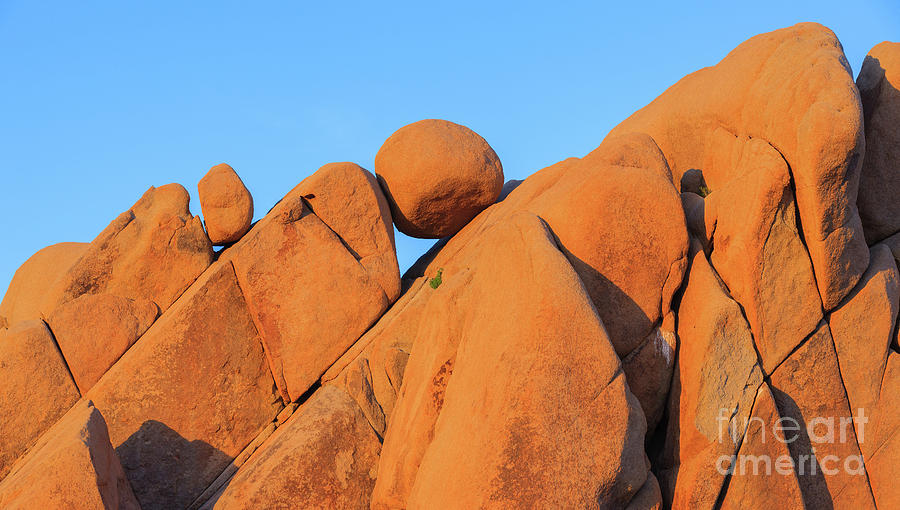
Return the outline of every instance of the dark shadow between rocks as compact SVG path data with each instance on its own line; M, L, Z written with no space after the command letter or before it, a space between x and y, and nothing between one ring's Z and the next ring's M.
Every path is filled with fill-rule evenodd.
M780 415L784 418L792 418L799 424L800 430L795 440L786 444L793 460L805 507L825 510L833 510L832 496L827 486L822 469L813 453L813 447L807 431L807 423L796 401L787 394L771 384L770 385Z
M143 510L185 508L194 501L233 459L223 452L201 440L190 441L163 423L153 420L143 422L140 428L116 449L117 454L139 502Z

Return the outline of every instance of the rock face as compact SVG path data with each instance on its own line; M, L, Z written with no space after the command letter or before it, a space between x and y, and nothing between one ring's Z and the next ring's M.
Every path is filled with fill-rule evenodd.
M349 169L345 166L325 166L293 190L224 256L233 261L238 280L262 339L275 381L285 401L296 401L365 331L387 308L400 292L399 276L387 214L383 199L370 174L355 165Z
M819 292L826 310L833 309L854 286L868 264L868 254L856 205L859 173L865 146L862 111L858 93L839 42L829 29L813 23L802 23L792 27L756 36L738 46L716 66L703 69L682 79L649 105L637 112L611 131L610 137L630 132L644 132L651 135L664 153L677 182L688 169L701 169L706 182L713 193L735 177L735 167L720 164L722 155L728 156L748 137L765 141L783 156L795 181L796 203Z
M405 126L390 136L379 150L375 160L375 170L388 198L395 223L400 231L413 237L438 238L453 235L480 212L496 201L504 184L502 166L495 152L483 138L468 128L445 120L427 119Z
M374 485L376 467L381 444L361 411L346 393L332 386L320 389L280 428L253 455L221 492L205 504L204 509L283 508L316 508L369 509L369 493Z
M640 407L621 374L620 364L582 284L540 219L524 212L486 232L480 243L463 256L472 270L455 273L435 289L422 315L431 319L421 325L409 359L399 397L386 434L372 501L372 508L427 508L445 504L462 507L577 506L622 507L630 501L647 479L647 462L642 449L645 424ZM548 344L541 341L550 335L559 340ZM471 303L475 308L460 308L460 303Z
M128 481L110 442L106 424L101 414L90 401L81 401L62 417L16 465L11 474L0 483L0 507L7 509L64 508L133 510L140 509Z
M198 184L198 194L209 238L213 245L223 245L232 243L240 239L250 228L254 212L252 196L238 175L229 165L222 163L211 168Z
M24 263L16 272L5 295L0 303L0 316L4 317L9 325L14 325L20 321L38 319L42 317L40 308L46 292L52 287L53 283L65 273L88 249L89 243L77 243L67 242L52 245L37 252Z
M873 48L865 59L856 81L861 98L865 119L866 152L860 177L858 205L867 241L872 245L900 231L900 207L894 198L900 189L900 179L898 175L898 161L900 157L900 132L896 129L900 119L900 43L884 42Z
M158 307L152 302L144 299L132 300L109 294L85 294L58 307L48 319L48 324L52 330L73 377L81 393L87 392L100 378L150 326L158 316Z
M163 313L212 262L212 248L199 218L191 215L188 208L189 196L186 190L177 183L156 188L151 187L133 207L119 216L100 234L95 238L80 259L57 280L46 293L41 310L43 316L48 317L58 306L82 295L107 293L131 299L143 298L154 302Z
M803 24L751 38L711 68L689 75L623 123L585 157L569 158L506 185L496 156L484 140L460 125L430 119L404 127L388 139L375 159L380 179L355 163L328 163L295 187L248 231L253 204L240 179L226 166L215 167L198 187L210 237L225 247L213 255L212 244L179 184L153 188L88 245L58 244L37 253L18 270L0 307L0 507L7 508L400 508L789 509L900 509L900 270L900 213L895 202L898 135L897 44L883 43L871 51L855 87L840 45L828 28ZM392 224L407 233L441 238L400 279Z
M202 276L86 394L106 416L111 439L142 508L184 508L193 501L281 409L253 322L247 310L230 262L219 262Z
M41 434L48 429L79 399L80 395L73 381L46 325L38 320L20 322L8 330L0 330L0 388L0 414L4 418L0 422L0 479L8 473L13 462L35 444Z

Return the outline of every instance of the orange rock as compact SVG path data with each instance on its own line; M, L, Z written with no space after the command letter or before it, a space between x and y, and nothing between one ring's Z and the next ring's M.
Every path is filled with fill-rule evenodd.
M81 393L87 392L99 379L150 326L158 315L158 307L152 302L144 299L132 300L109 294L85 294L56 308L47 321L78 387Z
M502 202L488 209L448 242L427 266L422 274L434 275L439 267L449 276L463 262L456 254L486 230L518 211L525 210L538 215L548 223L561 244L564 252L583 281L619 356L623 358L641 344L669 311L672 297L680 285L686 265L688 238L680 197L673 187L665 160L652 139L639 133L609 139L582 160L571 158L539 171L524 181Z
M44 323L39 320L21 321L8 330L0 330L0 417L0 480L8 473L13 462L35 444L40 435L54 424L80 397L79 393L54 342L53 338Z
M343 162L324 165L292 190L289 196L304 196L311 209L342 241L371 277L377 281L390 301L395 301L400 293L400 280L390 208L376 179L370 172L353 163Z
M209 238L214 245L223 245L232 243L240 239L250 228L254 212L252 196L238 175L229 165L223 163L212 167L198 183L198 195Z
M401 298L322 376L323 383L332 383L345 389L358 404L379 436L383 437L387 423L393 411L411 349L420 324L424 320L423 311L433 294L424 277L416 280Z
M721 464L723 468L732 470L722 503L721 508L727 510L782 508L795 509L805 508L796 472L790 464L790 453L785 442L780 438L786 438L778 427L784 426L776 407L775 400L767 384L762 384L758 390L737 457Z
M822 317L822 307L809 257L801 239L796 219L794 198L789 170L780 154L762 139L738 140L730 158L732 164L724 163L720 166L734 168L735 176L713 191L705 200L716 212L714 232L711 238L711 262L733 296L743 307L761 357L764 370L768 374L816 328Z
M90 401L80 401L43 435L27 455L22 458L0 485L0 507L10 510L17 509L60 509L65 508L135 510L140 509L110 441L105 421L100 413Z
M624 507L638 492L648 478L648 462L642 448L646 422L622 375L620 364L581 281L555 243L553 235L535 215L522 212L496 225L458 257L458 263L469 268L444 276L442 285L424 291L434 293L422 312L424 316L406 370L400 396L385 437L372 504L372 508L431 508L451 505L462 507L572 507L593 505L602 508Z
M865 115L865 128L866 150L861 173L857 203L868 243L873 244L900 231L900 207L894 198L900 190L900 180L897 176L897 162L900 158L900 134L897 129L900 118L900 43L886 41L875 46L866 57L856 81Z
M372 183L359 168L327 166L319 171L326 175L306 181L286 195L241 241L227 250L223 257L233 262L240 285L261 336L275 381L285 401L296 401L381 315L391 302L391 297L399 293L399 271L394 272L396 261L386 223L376 208L378 202ZM310 200L314 200L334 229L310 209ZM375 220L365 229L351 218L355 215ZM341 175L356 176L341 187ZM310 198L303 195L308 189L315 190ZM331 199L324 197L327 191L338 198Z
M496 202L504 183L502 166L495 152L483 138L467 127L440 119L429 119L416 122L400 128L386 140L376 155L375 170L388 198L395 224L400 231L413 237L439 238L455 234L482 210Z
M872 410L878 400L887 363L898 313L898 302L900 298L900 278L894 258L886 245L878 244L871 249L870 266L852 293L831 314L829 322L840 368L841 378L846 389L850 408ZM867 453L863 443L863 453Z
M736 454L744 432L742 426L750 414L757 391L763 380L749 326L742 316L740 306L729 297L699 245L695 240L691 252L692 261L678 311L679 352L669 398L668 422L665 444L658 468L664 499L674 508L714 508L726 476L717 470L716 462L722 456L730 456Z
M897 483L897 459L900 454L900 436L897 432L900 428L900 415L896 412L900 407L900 354L892 350L888 357L877 404L868 410L870 416L868 425L863 430L857 425L858 440L865 459L866 472L869 478L874 499L878 508L900 508L900 487Z
M122 214L94 239L85 253L47 292L40 311L46 318L60 305L84 294L108 293L132 299L142 298L155 302L163 313L210 264L213 256L211 245L199 218L191 215L188 208L189 196L186 190L176 183L156 188L151 187L131 209Z
M896 460L900 452L900 443L897 439L897 432L900 428L900 416L896 413L900 405L900 354L891 349L900 296L900 279L895 261L889 248L882 243L871 248L870 266L850 296L831 314L830 324L840 369L841 379L846 389L849 406L853 416L865 416L865 422L857 421L854 425L857 440L864 459L876 505L880 508L893 508L900 505L900 489L896 483Z
M830 310L852 289L868 264L868 253L856 205L859 170L864 150L862 111L857 91L839 41L829 29L815 23L802 23L792 27L756 36L741 44L715 66L700 70L682 79L649 105L632 115L610 133L610 137L630 132L644 132L652 136L665 155L676 181L690 169L700 169L713 194L735 176L735 168L721 164L721 157L731 154L738 139L749 137L766 141L784 157L795 181L796 201L805 239L825 309Z
M203 274L191 287L86 394L105 413L111 439L142 508L184 508L197 498L228 464L278 413L281 407L259 340L230 263L226 261L217 263Z
M824 324L771 374L771 386L780 415L794 419L800 427L795 440L787 444L796 468L804 503L807 508L875 508L867 477L853 469L845 469L847 459L860 457L861 453L854 430L851 411L842 382L833 340L828 325Z
M222 490L201 508L219 510L253 508L306 508L369 509L369 496L375 481L375 471L381 444L364 416L351 398L343 391L333 386L326 386L316 391L248 460Z
M16 271L5 295L0 303L0 316L5 317L10 326L22 321L41 318L40 307L46 293L53 283L71 267L84 253L88 249L89 243L81 243L67 242L52 245L42 249L33 255L20 267Z

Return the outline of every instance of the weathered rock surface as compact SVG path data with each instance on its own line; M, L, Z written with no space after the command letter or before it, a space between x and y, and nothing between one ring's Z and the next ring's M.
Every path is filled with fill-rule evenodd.
M278 412L281 407L259 340L230 263L225 260L209 269L86 394L106 416L111 439L142 508L183 508L191 503Z
M183 187L175 183L157 188L151 187L133 207L119 216L95 238L81 258L58 279L46 293L41 310L42 316L47 317L59 306L82 295L107 293L131 299L144 298L155 303L163 313L212 262L212 247L199 218L191 215L188 207L189 195Z
M845 469L846 459L858 458L861 454L854 431L853 418L842 381L831 333L827 324L823 325L771 375L771 385L780 415L794 419L801 427L796 440L787 444L797 472L804 503L810 508L875 508L867 475L858 471L858 464L851 469Z
M41 434L52 426L81 397L46 325L39 320L22 321L7 330L0 330L0 417L0 480L8 473L13 462L35 444Z
M326 386L314 393L247 461L222 491L205 504L202 508L219 510L253 508L303 508L368 509L370 493L374 484L381 444L365 417L347 393L333 386Z
M751 332L738 304L730 298L696 240L691 249L691 263L678 311L679 352L669 398L668 426L658 474L664 500L672 502L673 508L713 508L725 483L725 475L717 470L718 458L736 454L744 434L744 429L763 377L753 345Z
M38 319L42 317L40 308L46 293L57 279L61 277L88 249L89 243L64 242L52 245L42 249L33 255L20 267L16 271L5 294L0 303L0 314L11 327L20 321Z
M198 183L198 195L209 239L215 245L225 245L239 240L250 228L254 212L252 196L238 175L231 166L223 163L212 167Z
M856 81L865 117L866 152L860 176L859 191L857 202L867 241L873 244L900 231L900 208L895 197L900 191L900 134L896 126L900 123L900 43L883 42L873 48L865 59Z
M400 395L386 436L372 502L373 508L456 506L571 506L594 505L607 509L626 505L646 482L648 464L642 448L645 424L639 405L626 384L618 361L587 293L542 221L530 214L521 213L485 233L482 241L464 256L470 269L444 277L422 314L430 319L421 324L406 370Z
M746 431L737 456L728 463L722 461L722 467L731 470L730 477L722 503L721 509L731 509L804 508L803 499L796 473L790 463L790 453L784 440L788 438L779 428L785 425L777 409L773 395L766 383L759 387L746 427Z
M389 225L384 219L385 212L378 208L377 189L361 168L326 166L292 191L223 256L234 263L236 274L261 337L275 381L285 401L295 401L377 320L399 293L399 278ZM356 174L355 180L341 184L340 175ZM311 205L322 210L328 224L313 211ZM325 198L327 192L335 198ZM376 221L364 225L367 219Z
M158 309L155 303L144 299L132 300L109 294L85 294L58 307L47 320L66 362L81 393L87 392L99 379L151 325L158 315Z
M677 181L688 169L700 169L713 194L735 176L733 167L716 165L717 158L730 153L737 139L758 138L767 142L784 157L795 181L797 207L820 294L826 311L836 306L853 287L868 265L868 253L856 205L860 168L865 146L860 99L840 44L830 29L814 23L802 23L791 27L756 36L741 44L716 65L688 75L647 106L634 114L610 132L610 138L629 132L644 132L652 136L664 154Z
M81 401L63 416L14 467L12 473L0 483L0 507L7 509L84 509L139 510L140 508L114 450L110 443L106 424L100 413L90 401Z
M711 262L734 298L743 307L761 357L764 370L768 375L798 345L814 330L822 318L822 307L809 257L798 231L793 189L789 170L780 154L769 144L759 139L737 140L731 155L722 156L721 168L734 167L735 176L705 198L705 205L716 211L714 232L711 238Z
M399 231L414 237L439 238L455 234L482 210L497 201L504 183L502 166L495 152L483 138L467 127L444 120L428 119L404 126L389 137L378 151L375 161L375 171L390 203L393 219Z

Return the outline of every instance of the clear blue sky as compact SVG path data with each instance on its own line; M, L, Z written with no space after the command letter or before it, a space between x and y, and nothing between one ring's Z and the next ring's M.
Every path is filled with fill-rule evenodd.
M39 248L61 241L89 241L151 185L181 182L192 194L192 211L199 215L195 184L214 163L227 162L237 170L255 197L257 218L303 178L328 161L354 161L371 170L375 154L384 140L397 128L422 118L443 118L465 124L484 136L500 156L507 178L520 178L566 157L583 155L596 147L611 128L689 72L716 63L733 47L755 34L805 21L819 21L837 32L856 74L866 52L881 40L900 40L900 4L895 0L820 2L630 2L600 3L517 2L493 6L477 2L414 2L393 6L386 2L109 2L35 2L0 0L0 292L4 292L15 269ZM398 236L400 267L405 268L432 243Z

